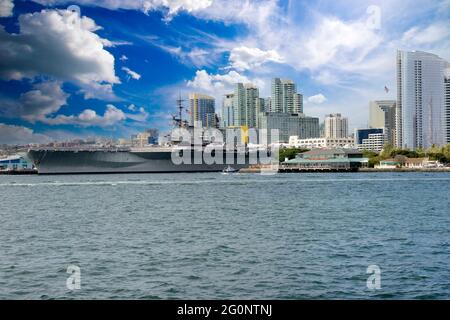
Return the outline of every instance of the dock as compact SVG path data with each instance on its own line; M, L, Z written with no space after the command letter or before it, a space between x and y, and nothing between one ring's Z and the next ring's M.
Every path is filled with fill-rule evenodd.
M36 175L38 174L38 170L34 169L21 169L19 170L0 170L0 175Z

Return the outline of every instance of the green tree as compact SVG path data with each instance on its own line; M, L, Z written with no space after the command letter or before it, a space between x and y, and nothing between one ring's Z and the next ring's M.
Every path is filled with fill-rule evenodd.
M427 153L426 150L424 148L420 147L419 146L416 150L418 157L423 158L424 156L425 158Z
M369 158L368 165L369 168L373 168L380 163L381 160L383 160L381 156L374 156L376 157Z
M380 155L383 159L387 159L391 157L392 157L392 153L395 151L395 147L391 144L386 144L383 149Z
M303 153L309 151L309 149L295 148L285 148L279 150L279 156L278 158L280 162L284 162L286 158L290 160L295 158L298 155L296 154Z

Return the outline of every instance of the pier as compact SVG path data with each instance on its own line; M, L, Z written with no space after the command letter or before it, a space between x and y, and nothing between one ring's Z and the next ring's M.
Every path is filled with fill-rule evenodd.
M38 174L38 170L34 169L19 169L17 170L0 170L0 175L36 175Z

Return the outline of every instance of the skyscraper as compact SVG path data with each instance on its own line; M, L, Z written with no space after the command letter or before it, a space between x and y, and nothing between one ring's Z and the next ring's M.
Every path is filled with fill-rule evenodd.
M444 86L445 82L445 71L449 64L445 60L434 54L418 51L410 52L402 51L398 51L397 56L397 91L398 97L397 101L396 124L396 144L398 147L414 149L420 147L429 148L433 145L441 146L445 144L447 139L445 119L445 90Z
M325 121L325 137L328 138L344 138L348 137L348 119L341 116L341 114L331 114L326 116Z
M265 105L265 99L263 98L256 98L255 104L256 110L256 114L259 114L261 112L265 112L266 108Z
M213 97L199 93L189 93L190 117L190 125L198 127L215 127L215 100Z
M446 143L450 143L450 64L449 64L446 70L445 81L445 100L446 126Z
M259 98L259 91L257 87L251 84L245 84L239 83L235 85L234 96L234 100L233 104L234 108L234 126L246 126L252 128L256 127L256 118L257 112L256 108L257 98Z
M267 97L266 99L265 97L265 103L264 101L265 108L265 112L271 112L271 97Z
M302 95L297 95L296 87L295 83L291 80L286 79L274 78L272 81L272 86L271 103L270 112L297 113L302 113L303 103L303 99Z
M303 95L298 93L297 92L294 96L293 102L294 104L294 108L291 113L303 113Z
M288 143L291 136L296 136L301 139L314 138L318 138L320 134L319 123L319 118L311 117L307 117L300 114L266 112L266 113L259 113L259 129L266 129L269 133L275 129L279 131L279 142ZM270 138L268 143L271 143Z
M234 93L224 94L222 109L222 126L225 128L229 127L234 125Z
M395 145L395 116L396 100L384 100L382 101L371 101L369 108L369 128L383 128L387 138L387 141L391 144Z

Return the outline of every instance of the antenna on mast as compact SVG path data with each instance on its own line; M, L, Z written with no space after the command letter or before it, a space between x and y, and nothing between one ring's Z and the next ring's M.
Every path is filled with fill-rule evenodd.
M176 100L178 112L178 118L177 116L173 116L173 121L175 122L175 126L179 127L180 128L187 127L187 121L185 120L183 120L183 108L184 110L183 102L186 102L182 98L180 93L179 96L177 100Z

